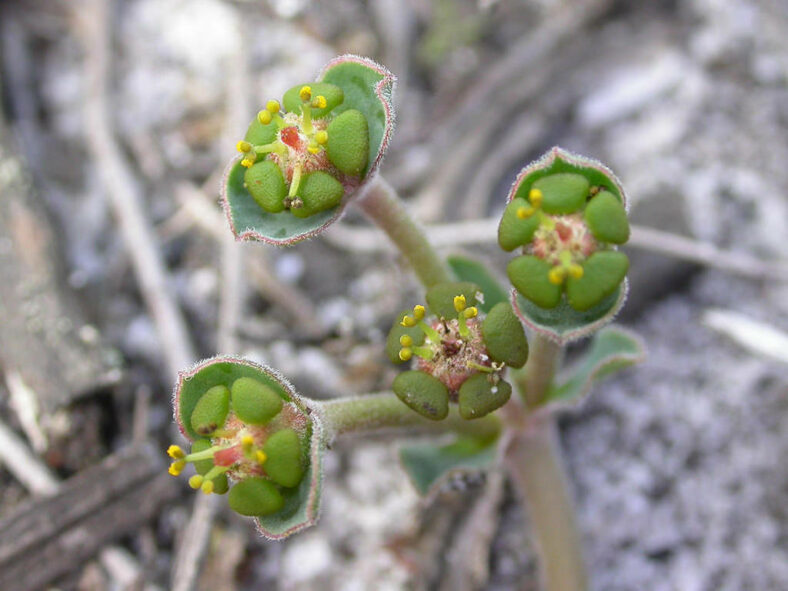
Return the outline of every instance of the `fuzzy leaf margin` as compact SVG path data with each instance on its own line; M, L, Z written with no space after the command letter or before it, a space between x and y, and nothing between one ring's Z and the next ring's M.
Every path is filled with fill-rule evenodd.
M603 329L596 333L588 351L569 371L568 376L560 383L554 383L546 395L545 404L559 406L575 406L585 399L595 383L622 369L642 362L645 358L645 346L642 340L637 334L618 326L611 326Z
M348 54L332 59L322 70L316 81L334 84L344 89L345 101L331 112L338 114L348 109L357 109L365 115L369 124L370 144L367 168L359 184L346 191L341 203L336 207L305 218L297 218L287 211L274 214L265 211L257 205L244 185L244 169L240 163L244 156L235 156L225 170L221 186L221 203L232 232L238 241L259 241L278 246L288 246L315 236L339 219L348 203L362 192L367 184L375 175L389 144L394 125L393 94L396 87L396 77L383 66L367 58Z
M401 445L399 452L400 463L419 494L426 497L432 496L452 475L486 471L494 465L497 452L496 438L482 439L459 435L454 441L440 446L433 442L418 442Z
M628 291L628 282L626 278L616 291L591 309L581 312L573 309L566 301L566 296L562 296L561 302L556 308L548 309L541 308L520 295L516 290L512 290L512 304L517 315L528 328L560 345L586 337L611 322L624 305ZM552 148L541 157L528 165L519 173L511 187L506 200L507 204L517 197L527 196L534 182L550 174L565 173L577 173L583 175L594 185L603 186L620 199L627 212L629 207L626 194L620 181L610 169L599 161L577 154L556 146Z
M298 395L287 379L274 369L242 358L230 356L217 356L199 362L190 369L179 372L173 395L174 418L184 436L192 441L198 436L191 428L189 418L199 397L210 387L221 384L229 388L234 380L240 377L252 377L262 381L277 391L298 409L306 419L309 442L304 458L307 468L299 485L293 489L284 491L285 504L282 510L272 515L254 518L257 530L265 537L272 540L280 540L316 524L319 518L323 479L323 459L327 446L327 436L322 415L318 406L308 399Z

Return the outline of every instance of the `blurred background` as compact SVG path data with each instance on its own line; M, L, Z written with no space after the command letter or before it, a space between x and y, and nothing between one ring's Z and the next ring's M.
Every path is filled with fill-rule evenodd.
M783 0L676 0L652 3L603 0L273 0L254 2L211 0L4 0L0 5L0 586L4 591L173 589L224 590L537 590L536 561L526 518L501 476L457 478L432 499L419 500L398 464L391 440L339 441L328 458L323 518L317 527L277 544L259 538L250 523L168 475L163 451L174 438L169 397L178 370L215 353L239 353L278 368L307 396L321 398L386 389L394 376L380 345L395 313L420 299L418 286L384 240L353 210L321 237L286 250L233 242L217 200L221 174L246 126L266 100L314 77L326 60L345 52L373 57L398 76L397 129L382 170L445 252L460 251L488 260L502 276L507 257L494 245L495 222L518 169L556 144L609 163L629 191L634 222L630 299L620 321L645 337L649 360L597 389L586 403L564 416L560 428L595 590L788 590L788 4Z

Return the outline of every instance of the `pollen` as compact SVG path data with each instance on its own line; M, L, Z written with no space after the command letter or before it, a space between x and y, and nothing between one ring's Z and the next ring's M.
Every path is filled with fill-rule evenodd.
M400 350L398 355L401 360L404 361L409 361L412 357L413 352L411 348L407 347L405 347Z
M518 219L523 220L527 219L532 216L535 212L534 207L528 206L523 206L518 208L516 214Z
M466 309L467 304L466 299L464 295L460 294L453 298L453 303L455 310L459 313Z
M328 139L328 133L324 130L320 130L322 131L318 131L315 135L315 140L318 144L323 145L327 143Z
M236 148L238 152L244 153L248 152L252 149L252 145L248 142L243 140L241 140L236 144Z
M244 158L241 162L241 165L246 168L250 168L254 163L254 161L248 158Z
M399 341L401 346L404 347L410 347L412 346L414 342L411 336L406 334L400 337Z
M574 279L579 279L583 277L584 273L583 267L580 265L575 263L570 265L568 269L568 275Z
M421 321L425 317L426 311L425 307L422 305L416 305L413 309L413 314L416 321Z
M562 285L566 277L567 273L566 268L557 266L551 269L548 274L548 278L550 282L555 285Z
M199 474L195 474L189 478L188 483L190 487L196 490L201 488L204 481L204 477Z
M266 104L266 110L273 115L274 114L278 114L281 108L279 101L275 100L269 100Z
M265 463L267 459L267 456L264 451L260 450L257 450L255 454L255 460L261 465Z
M272 122L272 113L268 110L261 110L258 114L258 120L261 124L266 125Z
M299 93L299 97L300 97L302 101L309 101L311 98L312 94L312 90L310 86L306 85L300 89Z
M183 470L186 464L185 460L179 459L169 465L168 473L173 476L179 476Z
M406 316L408 315L404 316L400 323L402 327L406 327L408 328L416 326L417 322L417 320L412 316Z
M307 149L309 153L314 154L316 154L320 152L320 147L316 145L309 145Z
M205 480L207 481L202 482L200 488L203 493L208 495L212 493L214 489L214 485L213 481L209 480Z
M180 446L172 444L168 447L167 452L168 456L174 459L180 459L184 458L186 454Z
M317 95L312 101L311 106L317 108L324 109L327 105L327 101L325 97L321 95Z
M466 319L475 318L478 314L478 309L475 307L469 307L464 310L463 309L463 314Z
M529 193L529 200L534 207L540 207L542 203L543 199L543 192L539 189L531 189Z

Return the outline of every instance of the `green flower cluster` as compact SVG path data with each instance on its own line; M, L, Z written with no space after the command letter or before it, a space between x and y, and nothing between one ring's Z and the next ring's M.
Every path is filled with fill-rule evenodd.
M594 169L588 174L580 168L577 172L558 172L532 175L521 182L504 212L498 230L498 243L507 252L522 246L524 254L510 261L507 268L509 279L519 293L539 307L554 308L559 304L564 294L569 305L577 311L589 310L614 293L625 278L629 265L627 256L614 248L626 242L630 233L625 206L616 186Z
M283 96L284 112L278 101L272 99L251 123L244 138L236 146L242 154L241 164L247 168L244 177L245 186L257 204L266 212L279 213L287 210L296 217L305 218L339 205L345 193L358 187L368 165L369 149L369 126L366 118L359 110L342 108L344 101L344 91L339 87L325 82L292 87Z
M223 494L229 492L228 505L239 514L249 516L264 516L279 512L284 506L287 492L300 484L305 472L305 452L308 422L302 411L289 402L285 394L273 385L251 377L239 377L229 385L219 384L209 387L197 398L188 417L180 415L182 431L198 435L188 455L177 445L169 446L168 455L173 459L168 472L178 476L189 463L193 464L196 472L189 480L190 486L207 494Z
M467 282L438 283L426 292L427 307L420 305L399 315L388 334L386 352L391 361L399 364L411 362L414 368L397 375L392 386L395 394L409 407L428 419L441 420L448 415L450 402L458 403L460 415L466 419L479 418L499 408L510 398L512 387L501 377L507 366L519 368L525 364L528 356L528 345L522 325L508 302L497 303L483 318L477 306L483 299L483 294L477 285Z

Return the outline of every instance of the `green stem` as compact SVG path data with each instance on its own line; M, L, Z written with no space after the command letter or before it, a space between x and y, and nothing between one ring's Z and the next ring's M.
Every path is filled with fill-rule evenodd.
M493 437L499 433L501 428L500 420L496 416L490 415L477 419L471 420L462 419L454 407L446 419L439 421L433 421L422 417L408 407L392 393L380 393L354 397L338 398L321 403L324 417L327 424L327 430L335 437L339 435L352 433L365 434L394 429L409 429L436 433L453 432L485 439Z
M516 378L518 389L527 407L533 409L543 403L556 371L561 351L561 347L549 339L535 333L531 340L531 344L527 363L524 369Z
M528 512L532 529L541 558L540 562L546 591L584 591L588 589L588 580L582 553L581 537L575 519L573 504L556 434L555 421L551 414L538 419L532 414L527 428L513 435L505 454L505 460L512 482Z
M366 192L356 202L366 216L384 231L409 262L423 285L428 288L437 283L453 280L447 267L428 241L423 231L411 217L394 189L381 177L377 176L371 183Z

